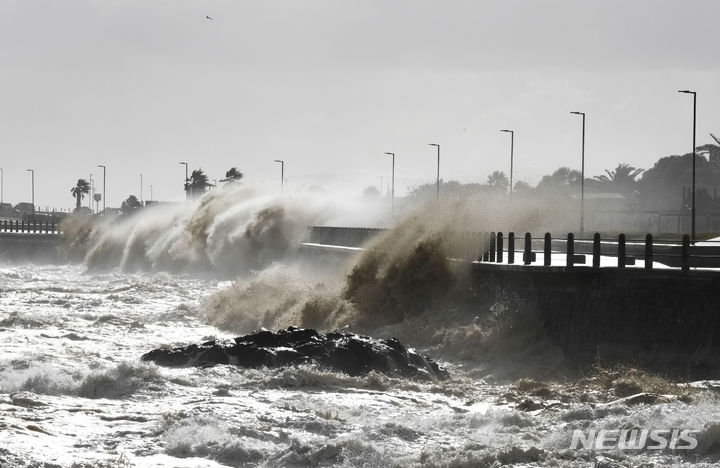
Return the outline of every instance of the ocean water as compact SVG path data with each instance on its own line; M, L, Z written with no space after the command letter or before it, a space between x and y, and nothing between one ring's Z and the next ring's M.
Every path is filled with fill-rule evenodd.
M175 227L159 231L138 218L127 225L96 228L90 235L86 260L68 265L0 265L0 466L75 467L116 466L214 467L221 466L482 466L716 466L720 458L720 382L677 383L633 369L598 369L585 375L565 364L562 354L503 301L480 305L446 298L440 289L451 289L458 274L443 262L442 245L423 234L415 220L407 221L373 245L373 252L331 266L301 263L291 241L300 237L308 217L316 220L328 207L300 216L257 216L275 202L252 200L247 206L229 203L213 211L198 228L193 222L212 202L154 218L158 225ZM420 382L375 373L356 378L310 366L275 369L245 369L222 365L209 368L162 368L139 360L150 349L232 337L261 327L278 328L292 325L359 331L381 338L395 337L433 358L452 375L448 381ZM574 430L690 429L699 443L694 450L571 449ZM440 302L427 302L430 295L444 297ZM192 225L202 234L199 238L190 234ZM177 247L191 242L193 252ZM237 267L236 263L251 262L252 268Z

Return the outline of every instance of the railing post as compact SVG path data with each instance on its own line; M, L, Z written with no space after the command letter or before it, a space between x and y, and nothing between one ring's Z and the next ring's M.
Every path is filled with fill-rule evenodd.
M527 232L525 235L524 256L523 261L524 265L530 265L532 262L532 242L531 233Z
M492 240L491 239L488 233L484 232L481 236L482 241L481 242L481 247L480 260L484 262L491 261L490 251L492 247L488 246L488 242Z
M503 252L504 248L503 243L503 233L498 231L497 236L497 247L496 262L498 263L502 263L503 261Z
M652 234L647 233L645 241L645 269L649 270L653 268L653 239Z
M515 256L515 237L514 232L509 232L508 237L508 264L514 264Z
M601 238L599 233L595 233L593 237L593 268L600 268L601 245Z
M551 266L551 257L552 241L550 233L545 233L544 238L544 266Z
M687 234L683 236L682 243L681 259L682 265L682 272L689 272L690 244L690 238Z
M490 235L490 244L489 255L489 259L490 263L495 261L496 247L496 236L495 232L491 232Z
M626 238L625 234L620 233L618 237L618 268L625 268L626 246Z
M54 219L51 223L51 233L55 234L55 224Z
M569 232L567 236L566 249L566 267L574 267L574 234Z

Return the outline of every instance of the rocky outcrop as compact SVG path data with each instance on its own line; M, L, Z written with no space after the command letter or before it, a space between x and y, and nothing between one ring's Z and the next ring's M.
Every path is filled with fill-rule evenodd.
M142 360L154 362L159 365L172 367L185 366L201 366L225 364L247 367L277 367L310 364L356 376L374 371L389 375L420 379L442 380L448 378L448 374L433 361L416 353L413 349L405 348L397 339L379 340L355 334L335 332L320 334L313 329L290 328L273 332L264 330L236 338L228 342L211 341L198 345L169 349L155 349L142 356Z

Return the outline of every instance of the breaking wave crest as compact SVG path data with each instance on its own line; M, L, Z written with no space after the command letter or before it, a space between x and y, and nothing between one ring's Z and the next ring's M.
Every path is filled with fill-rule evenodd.
M90 271L119 267L124 271L146 270L180 272L194 272L211 270L226 275L244 274L270 265L273 261L290 258L307 232L307 226L325 222L334 217L341 217L348 209L348 203L311 193L288 195L264 194L240 184L227 184L218 190L207 193L201 200L185 204L150 206L131 216L98 223L89 228L74 227L68 230L72 249L77 250L80 242L86 249L85 263Z

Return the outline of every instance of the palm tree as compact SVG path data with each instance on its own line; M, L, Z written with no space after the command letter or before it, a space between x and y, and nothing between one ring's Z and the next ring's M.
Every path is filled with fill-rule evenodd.
M232 167L227 171L225 175L225 179L221 179L221 182L232 182L240 180L243 176L243 175L236 167Z
M639 169L624 163L620 163L613 171L605 170L605 174L599 176L595 176L594 179L604 184L612 186L611 188L621 193L632 194L635 190L638 176L644 172L644 169Z
M208 176L204 173L202 169L192 170L188 185L189 193L195 197L205 192L206 187L210 186Z
M90 185L87 180L80 178L82 179L78 179L77 184L71 188L71 194L75 197L76 201L76 207L75 211L79 211L81 206L81 201L85 194L88 194L90 191Z

